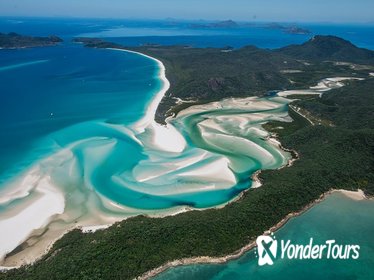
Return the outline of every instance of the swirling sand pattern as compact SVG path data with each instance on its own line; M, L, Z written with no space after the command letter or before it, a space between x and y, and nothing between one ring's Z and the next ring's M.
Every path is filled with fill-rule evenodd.
M0 202L3 209L9 209L1 212L0 223L2 244L0 250L0 258L4 256L30 237L37 229L39 233L46 229L50 230L32 242L36 244L43 239L52 240L55 235L47 233L51 231L60 233L78 225L82 226L108 224L126 217L140 214L159 215L172 214L192 208L200 209L222 205L234 199L240 193L251 186L251 174L260 169L279 168L287 162L289 155L281 150L277 144L268 139L268 133L260 126L271 120L279 120L290 121L287 112L288 100L280 97L264 98L229 99L209 104L191 107L169 121L166 127L155 123L153 119L158 104L169 86L163 65L156 60L160 67L160 77L164 85L151 104L146 115L133 125L127 126L118 122L105 121L90 121L74 125L49 135L39 144L52 146L55 152L36 163L27 171L2 190Z

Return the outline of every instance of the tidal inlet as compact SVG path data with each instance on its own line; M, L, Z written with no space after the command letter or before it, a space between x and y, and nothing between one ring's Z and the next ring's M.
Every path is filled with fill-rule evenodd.
M129 100L119 105L117 99L109 100L121 107L118 111L131 112L131 118L101 115L87 120L75 119L67 125L35 138L31 146L33 150L23 152L15 165L25 167L2 173L0 192L0 257L3 266L16 266L33 261L42 255L53 242L71 229L79 227L84 231L95 230L109 226L115 222L135 215L166 216L189 210L220 207L236 199L244 191L252 187L258 187L259 183L250 179L257 170L281 168L290 160L291 155L281 149L280 145L261 125L273 120L289 122L288 109L289 100L279 96L258 98L227 99L202 105L191 106L168 120L165 126L155 123L154 118L157 107L170 85L165 76L165 67L159 60L139 53L115 50L83 50L97 56L124 56L127 60L139 61L125 71L136 71L140 77L146 68L151 75L147 78L130 78L126 83L150 86L141 99L143 103L136 106ZM21 71L23 67L39 67L57 62L45 60L41 63L30 61L21 65L4 67L3 72ZM92 74L90 82L97 82L98 77Z

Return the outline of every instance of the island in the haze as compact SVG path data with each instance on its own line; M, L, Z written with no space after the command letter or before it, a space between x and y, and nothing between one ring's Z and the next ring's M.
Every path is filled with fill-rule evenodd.
M311 34L311 31L307 29L295 26L291 26L289 27L288 27L284 29L283 29L285 33L292 34L304 35Z
M63 41L62 39L58 37L53 35L46 37L37 37L21 35L14 32L9 32L11 33L0 33L0 48L5 49L11 49L24 48L35 47L54 46Z
M311 34L311 31L305 28L300 27L296 25L284 25L277 23L262 24L254 23L239 23L235 21L231 20L224 20L226 21L210 22L206 23L206 22L193 23L188 27L195 29L230 29L244 27L261 28L281 30L283 33L292 34L304 35Z
M304 35L311 34L311 31L305 28L300 27L295 25L284 25L277 23L270 23L265 25L265 28L270 29L280 30L285 33L289 34L293 34Z
M165 268L174 260L189 260L206 261L213 257L223 257L232 254L238 254L266 230L278 228L289 218L303 211L318 201L333 189L355 190L360 189L368 196L374 195L374 125L373 121L374 103L374 52L357 47L345 40L332 36L316 36L303 44L270 50L248 46L240 49L190 48L178 46L155 46L127 47L93 38L76 38L76 42L84 43L86 47L126 49L143 53L160 59L166 67L166 75L172 85L157 109L156 121L164 124L167 117L172 117L182 110L190 106L233 97L266 96L281 92L286 96L296 98L289 106L289 116L294 120L290 122L271 121L265 124L265 128L278 138L286 150L293 151L293 159L287 167L276 170L267 170L255 175L263 182L261 187L248 189L239 199L221 208L187 212L163 218L135 217L117 223L107 229L87 234L78 229L69 232L56 242L46 255L32 265L0 274L0 279L40 279L46 277L64 279L89 278L96 279L133 279L142 275L152 276L146 273L161 266Z
M238 23L232 20L224 20L226 21L222 21L210 23L195 23L190 25L191 28L236 28L240 26Z

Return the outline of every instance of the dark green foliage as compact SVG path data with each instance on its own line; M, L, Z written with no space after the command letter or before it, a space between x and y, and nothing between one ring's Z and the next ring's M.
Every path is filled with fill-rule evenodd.
M373 92L374 86L374 78L369 78L363 81L352 81L346 86L342 88L334 90L333 92L323 95L321 99L315 99L312 101L299 101L298 104L318 117L323 117L329 119L336 125L351 129L369 128L374 130L374 96Z

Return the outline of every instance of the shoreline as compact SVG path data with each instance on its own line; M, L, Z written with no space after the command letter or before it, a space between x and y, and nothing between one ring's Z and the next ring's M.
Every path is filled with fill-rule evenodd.
M35 231L27 238L22 241L16 248L6 254L3 262L4 268L9 267L18 268L24 265L28 265L33 264L39 260L50 251L56 241L63 237L67 233L78 228L83 232L91 232L109 227L115 223L130 218L125 216L107 223L89 223L83 222L61 230L57 230L49 234L47 239L37 244L28 246L18 253L12 254L17 248L32 238ZM165 146L165 139L164 135L165 129L169 132L173 132L173 127L156 123L155 118L156 111L162 99L167 91L170 87L170 83L166 77L166 69L161 61L148 55L138 52L130 50L115 48L107 48L107 50L119 51L131 53L143 56L156 62L158 67L157 71L158 77L162 83L159 90L146 106L147 109L144 115L130 127L139 133L143 132L147 127L152 127L161 139L160 147ZM151 218L161 218L175 215L192 210L203 211L207 209L220 209L241 199L244 194L250 189L260 187L262 184L258 176L262 170L259 170L251 175L252 183L248 188L232 199L224 203L211 207L201 209L184 206L177 207L174 209L169 209L156 214L152 212L140 214ZM282 147L278 140L269 134L268 140L273 142L280 150ZM292 152L290 158L280 168L288 166L295 160ZM178 150L184 147L172 147L172 150ZM170 143L170 136L174 133L167 133L167 135ZM172 138L171 140L180 140ZM42 230L43 228L37 229Z
M108 50L120 51L130 53L136 54L147 58L152 60L156 62L159 68L158 73L158 77L161 81L163 85L156 95L152 99L149 104L146 105L147 109L145 115L141 119L137 121L133 127L139 132L144 131L145 127L154 123L155 123L155 117L156 111L161 101L167 92L170 88L170 83L166 76L166 69L163 63L159 60L151 56L138 52L130 50L123 49L117 48L105 48Z
M0 271L8 268L19 268L25 265L31 265L39 260L50 251L54 244L66 234L72 230L79 229L84 233L104 229L112 225L117 222L125 220L131 216L125 216L107 223L79 223L65 229L55 231L49 234L46 240L34 245L27 246L18 253L12 254L18 247L23 245L34 236L35 231L43 230L45 228L40 228L32 231L30 235L20 243L12 250L6 253L0 267ZM164 131L168 130L172 132L173 128L172 126L167 127L156 123L154 117L159 104L167 91L170 87L170 84L166 77L166 69L161 61L148 55L133 51L122 49L108 48L108 50L122 51L136 54L151 59L157 63L158 68L158 77L163 84L160 89L146 106L147 109L144 115L130 127L140 134L145 128L152 127L161 139L160 143L155 143L154 145L160 144L160 146L164 146L165 142ZM153 218L161 218L175 215L192 210L203 211L207 209L220 209L240 199L246 190L236 197L222 204L202 209L198 208L193 208L186 206L181 206L156 213L152 211L148 213L138 214ZM253 183L247 190L253 187L258 187L262 184L255 174L259 174L259 169L252 177ZM170 133L168 133L169 140L170 143ZM283 165L287 166L288 163Z
M214 257L204 256L187 258L174 260L167 263L159 267L149 271L140 276L135 278L134 280L149 280L157 275L162 273L171 268L179 266L195 264L221 264L233 260L240 258L243 255L256 247L256 239L255 239L249 243L233 253L225 256L219 257ZM263 233L265 235L275 232L287 224L288 221L293 218L302 215L313 207L326 199L330 195L334 193L340 193L353 200L371 200L372 198L365 195L361 188L356 191L352 191L341 189L332 189L322 194L319 198L318 198L305 206L300 210L296 212L292 212L287 215L281 220L279 222Z
M50 235L48 240L37 245L28 247L30 250L22 254L23 250L17 254L17 258L13 257L12 253L16 248L6 254L2 265L8 264L8 267L18 268L24 265L33 264L36 262L49 252L57 240L61 238L67 233L75 229L79 229L83 232L91 232L97 230L103 229L112 225L116 222L125 220L130 217L123 217L108 224L98 223L100 224L77 224L62 231L54 232L51 237ZM148 127L152 126L155 131L163 135L163 130L172 130L172 127L163 126L155 122L155 117L156 111L162 99L167 91L170 87L170 83L166 77L166 69L161 61L148 55L138 52L124 49L114 48L106 48L110 50L128 52L143 56L156 62L158 67L158 78L161 80L162 84L160 89L151 100L146 107L147 109L143 116L130 127L139 133L144 131ZM209 208L210 209L220 209L241 199L244 194L250 189L260 187L262 184L258 176L262 170L259 170L251 176L253 184L234 198L224 203ZM150 213L138 214L153 218L161 218L178 214L184 212L193 210L202 211L206 210L207 208L201 209L183 206L167 210L162 213ZM276 146L285 151L278 140L269 134L268 140L272 140ZM291 165L295 158L293 158L294 150L288 160L280 169ZM31 235L17 246L20 246L34 235ZM163 144L165 139L161 139L160 145ZM30 258L30 252L35 252L32 253ZM7 263L6 259L10 259Z

